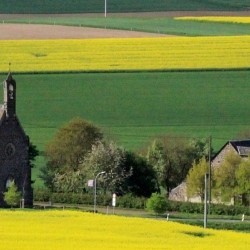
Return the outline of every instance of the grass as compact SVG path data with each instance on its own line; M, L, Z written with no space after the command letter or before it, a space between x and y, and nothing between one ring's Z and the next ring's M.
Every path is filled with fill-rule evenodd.
M208 214L207 228L211 228L215 229L236 231L250 233L250 216L245 216L245 220L243 223L241 220L241 215L236 215L232 216L226 215L212 215ZM134 217L143 218L147 218L167 221L167 214L159 215L152 214L147 211L143 209L136 209L116 207L115 208L108 206L97 206L97 212L101 214L107 214L111 215L114 214L119 216ZM204 214L182 213L176 212L172 212L168 214L168 220L170 221L197 226L204 227ZM79 211L93 212L93 205L73 204L53 203L52 205L46 202L35 202L35 209L44 209L48 210L53 209L61 210L67 209ZM197 231L197 237L201 237L204 235L198 235L201 233Z
M231 1L223 0L205 0L201 1L189 0L136 0L122 0L118 2L117 0L108 0L108 12L132 12L167 11L177 11L198 10L233 10L231 11L239 10L243 10L248 8L250 3L249 0L229 0ZM11 0L6 1L0 0L0 13L89 13L99 13L104 11L104 0L94 0L90 1L86 0L74 0L73 2L69 0L47 0L39 1L25 0L21 1Z
M248 233L250 233L250 224L249 222L245 222L225 221L226 222L219 220L221 221L215 222L217 221L208 221L207 224L207 228L211 228L219 230L230 230L243 232ZM177 221L184 224L186 224L193 225L202 227L204 224L205 223L201 220L187 220L185 221Z
M241 23L250 24L250 17L241 17L235 16L237 17L227 16L203 16L195 17L189 16L187 17L178 17L174 19L179 20L190 20L200 22L212 22L229 23Z
M95 27L104 28L115 29L132 30L148 32L167 34L186 36L217 36L240 35L250 35L250 24L234 23L223 23L202 22L198 22L194 20L178 20L173 18L153 17L136 18L130 17L106 17L108 18L100 17L95 18L93 17L87 17L70 15L62 17L54 16L47 17L45 16L34 16L18 18L9 17L1 22L22 23L33 23L66 25Z

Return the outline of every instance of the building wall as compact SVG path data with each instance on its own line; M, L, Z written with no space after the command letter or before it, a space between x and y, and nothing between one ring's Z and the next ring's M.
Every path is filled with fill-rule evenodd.
M212 168L215 168L221 165L227 154L228 155L229 153L233 153L237 154L237 153L233 146L229 143L221 150L221 151L213 160L211 163Z
M169 200L180 201L188 201L187 194L187 189L186 182L183 182L175 188L171 190L171 192L169 194Z
M12 117L10 118L6 118L1 121L0 128L0 206L4 206L6 205L3 199L3 194L7 189L6 185L8 180L13 179L18 188L18 190L22 193L26 206L32 206L33 202L33 194L31 186L31 171L29 163L29 139L25 134L16 117Z

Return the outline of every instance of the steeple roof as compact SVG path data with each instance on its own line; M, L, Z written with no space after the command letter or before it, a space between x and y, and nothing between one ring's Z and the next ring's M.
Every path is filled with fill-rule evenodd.
M6 81L12 81L13 80L11 72L9 72L7 77Z

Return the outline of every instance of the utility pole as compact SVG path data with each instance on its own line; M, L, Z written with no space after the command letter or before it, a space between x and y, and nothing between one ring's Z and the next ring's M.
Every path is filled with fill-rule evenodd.
M207 173L205 174L205 178L204 182L205 180L204 200L204 228L208 227L207 226L207 213L208 215L207 210L208 201L207 203L208 200L207 197L208 193L207 190L208 186L207 184L209 176L209 173Z
M105 0L104 13L105 19L107 16L107 0Z
M210 208L212 197L212 178L211 163L211 154L212 136L209 136L208 149L209 151L208 155L209 169L209 208Z
M93 209L94 213L96 213L96 199L97 185L97 180L98 176L107 173L104 171L100 172L96 175L96 176L94 180L94 211Z

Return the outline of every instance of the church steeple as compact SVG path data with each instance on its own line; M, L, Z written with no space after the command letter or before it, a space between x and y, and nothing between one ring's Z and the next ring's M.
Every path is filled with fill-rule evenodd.
M12 76L11 72L9 72L9 73L6 80L5 80L3 85L4 91L4 107L7 117L11 117L16 115L16 83Z
M20 122L16 114L16 82L13 78L11 73L9 73L6 79L3 83L3 95L4 103L0 109L0 179L0 207L3 207L7 205L4 199L4 192L6 192L10 180L14 181L18 191L22 194L22 205L24 204L25 207L33 207L33 193L31 177L31 167L29 159L29 152L30 146L29 139L22 127Z

